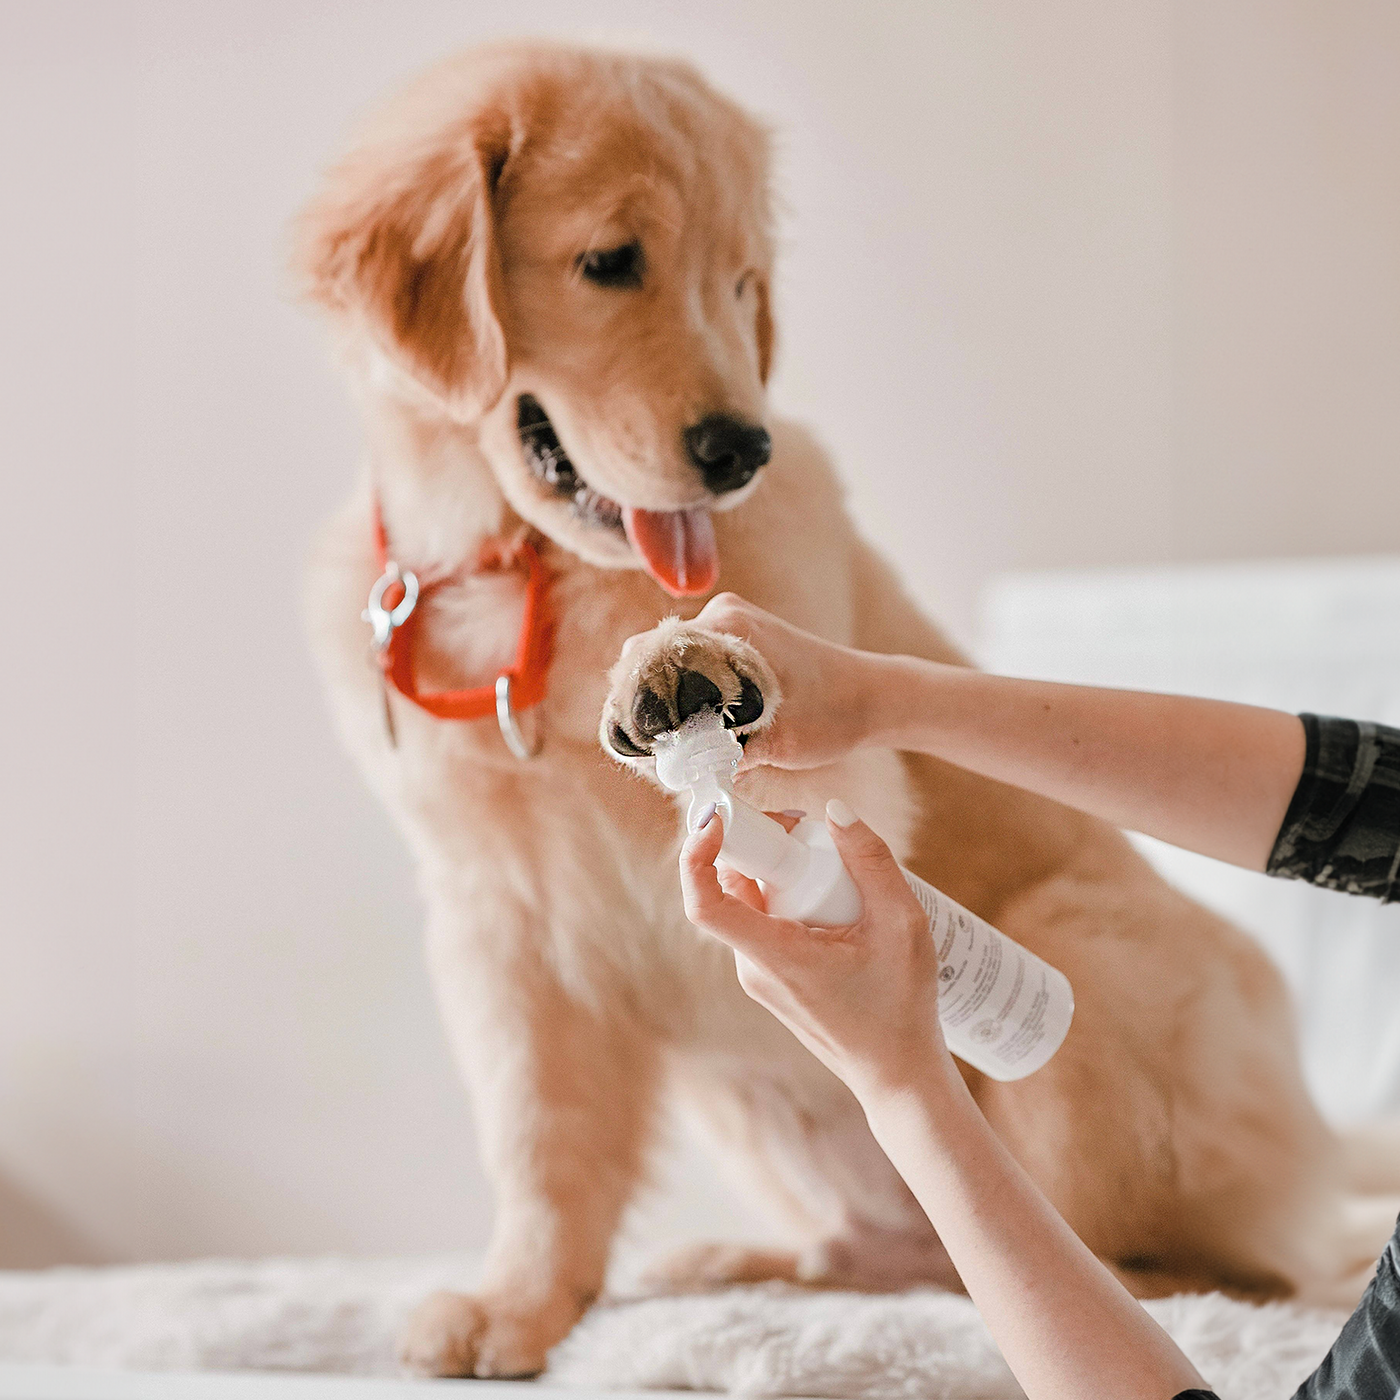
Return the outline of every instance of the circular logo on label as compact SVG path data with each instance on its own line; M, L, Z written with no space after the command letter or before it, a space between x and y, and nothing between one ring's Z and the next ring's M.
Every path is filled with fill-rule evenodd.
M987 1044L999 1038L1003 1029L1001 1021L989 1018L977 1023L972 1029L970 1033L971 1038L978 1043Z

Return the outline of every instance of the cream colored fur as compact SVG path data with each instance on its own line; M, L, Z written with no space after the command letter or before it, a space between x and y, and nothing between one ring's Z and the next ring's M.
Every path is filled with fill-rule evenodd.
M851 1094L738 988L730 955L686 925L677 889L678 809L654 785L603 752L596 735L622 642L702 603L675 604L644 571L625 540L573 515L528 473L514 421L519 394L538 394L588 485L626 505L679 510L705 496L679 445L681 430L705 411L767 418L773 459L751 487L714 504L724 587L827 637L865 647L955 660L953 650L851 527L831 465L807 432L766 415L771 257L764 134L683 64L535 45L479 50L443 65L389 105L332 175L300 225L297 260L308 294L328 309L364 412L369 453L359 486L317 540L309 570L309 625L343 736L410 843L427 909L428 955L446 1029L469 1086L499 1209L481 1291L429 1299L404 1339L409 1365L436 1374L532 1374L598 1292L618 1219L641 1178L663 1095L682 1095L750 1185L811 1242L802 1255L701 1249L661 1269L671 1284L779 1277L874 1289L957 1281L933 1232L872 1139ZM1276 973L1244 936L1166 886L1116 831L1047 803L922 759L870 752L820 772L747 778L747 797L773 807L811 806L840 795L870 821L915 869L1065 971L1076 989L1076 1023L1060 1055L1028 1081L1003 1086L968 1074L988 1118L1079 1233L1144 1295L1223 1285L1243 1294L1344 1298L1385 1236L1374 1220L1343 1222L1339 1151L1302 1089L1288 1004ZM515 579L470 572L482 539L534 528L546 542L558 636L537 761L509 754L492 722L440 722L396 700L397 748L388 744L360 611L377 572L369 533L372 480L400 562L436 580L419 627L425 684L480 684L510 660L521 603ZM636 685L673 671L677 647L722 679L742 657L729 638L666 625L640 641L614 676L610 713L627 714ZM639 290L593 288L578 276L577 254L637 236L647 249L647 279Z

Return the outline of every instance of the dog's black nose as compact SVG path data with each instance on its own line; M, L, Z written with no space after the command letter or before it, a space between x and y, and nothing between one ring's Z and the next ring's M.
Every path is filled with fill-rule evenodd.
M726 414L712 414L685 430L683 437L688 456L701 473L708 489L716 495L734 491L747 484L769 459L771 451L771 436L762 426L746 422Z

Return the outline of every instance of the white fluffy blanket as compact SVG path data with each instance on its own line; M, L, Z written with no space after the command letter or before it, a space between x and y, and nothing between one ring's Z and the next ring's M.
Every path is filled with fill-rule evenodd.
M401 1261L285 1260L0 1273L0 1362L50 1362L141 1369L271 1369L379 1374L394 1372L393 1337L406 1312L430 1289L468 1286L473 1265L452 1258ZM813 1294L775 1284L700 1295L607 1301L596 1307L551 1358L550 1377L555 1383L603 1388L709 1389L759 1396L849 1397L853 1400L1010 1400L1021 1395L967 1299L929 1292L890 1296ZM1284 1400L1325 1353L1344 1317L1277 1304L1259 1309L1214 1296L1175 1298L1149 1307L1226 1400Z

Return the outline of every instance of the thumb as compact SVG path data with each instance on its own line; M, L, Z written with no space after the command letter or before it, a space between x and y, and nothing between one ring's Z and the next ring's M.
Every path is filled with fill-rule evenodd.
M827 823L836 847L868 910L887 906L892 900L905 901L912 895L902 872L888 845L843 802L832 798L826 808Z

